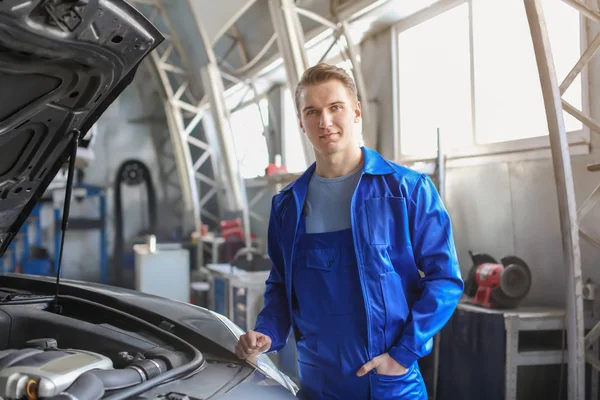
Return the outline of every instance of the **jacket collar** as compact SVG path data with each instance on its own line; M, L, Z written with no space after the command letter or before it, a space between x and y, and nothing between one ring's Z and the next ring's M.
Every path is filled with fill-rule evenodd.
M393 173L394 170L388 161L383 158L379 153L372 149L365 147L361 147L364 156L363 171L364 174L377 175L384 175ZM308 186L310 179L316 168L316 163L312 163L300 177L289 184L281 190L283 192L291 190L295 186L301 187L304 192Z
M363 172L372 175L385 175L394 173L395 171L389 162L385 159L376 151L372 149L366 147L362 147L365 163L364 161Z

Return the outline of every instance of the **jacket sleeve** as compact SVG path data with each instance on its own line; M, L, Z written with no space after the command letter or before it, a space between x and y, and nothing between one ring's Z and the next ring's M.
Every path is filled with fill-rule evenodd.
M266 282L266 290L264 296L264 306L258 316L254 330L270 337L273 342L269 351L275 353L282 349L285 345L291 329L291 321L288 308L288 303L285 286L285 270L283 257L279 241L279 228L275 211L275 197L271 205L271 210L269 222L267 244L268 250L268 254L272 264L270 274Z
M414 256L418 268L424 273L419 282L420 297L412 306L409 320L399 340L389 352L390 356L405 367L409 367L413 362L428 354L432 348L433 338L449 320L453 313L463 292L464 286L454 244L450 218L431 179L422 174L407 203L411 238Z

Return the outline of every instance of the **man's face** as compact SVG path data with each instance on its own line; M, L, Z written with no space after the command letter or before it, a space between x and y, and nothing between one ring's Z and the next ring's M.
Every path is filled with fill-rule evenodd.
M330 80L322 83L305 87L302 91L299 101L299 120L301 129L306 133L316 152L323 154L331 154L339 152L347 148L353 144L354 139L353 135L354 125L360 121L361 112L360 103L353 99L349 91L343 83L337 80Z

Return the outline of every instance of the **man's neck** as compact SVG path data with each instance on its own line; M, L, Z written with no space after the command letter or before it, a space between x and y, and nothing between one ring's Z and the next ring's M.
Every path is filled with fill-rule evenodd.
M353 147L345 151L325 156L318 153L315 154L316 158L316 168L315 173L319 176L325 178L334 178L344 176L357 169L363 161L363 154L360 147Z

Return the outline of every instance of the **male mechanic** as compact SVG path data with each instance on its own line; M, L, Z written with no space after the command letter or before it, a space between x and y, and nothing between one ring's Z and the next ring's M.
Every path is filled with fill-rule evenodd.
M268 351L275 352L283 348L293 328L297 342L301 398L315 399L427 399L427 392L416 360L431 352L433 336L447 323L464 289L452 236L450 219L431 180L426 176L386 160L374 150L359 146L355 131L362 115L354 81L342 68L320 63L304 72L296 90L295 99L300 127L314 147L316 163L273 198L268 232L268 252L273 265L266 285L265 304L257 319L256 327L240 337L236 350L237 356L244 358Z

